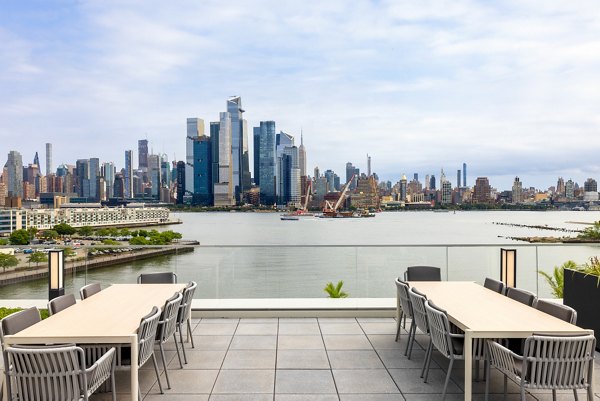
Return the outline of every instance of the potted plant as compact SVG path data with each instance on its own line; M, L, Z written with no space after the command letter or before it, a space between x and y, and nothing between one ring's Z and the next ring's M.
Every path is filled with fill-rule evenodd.
M584 328L594 330L596 338L596 349L600 351L600 314L598 314L598 305L600 305L600 259L597 257L592 257L587 263L574 269L564 269L564 278L563 303L573 308L577 311L577 325Z
M324 291L328 294L330 298L345 298L349 296L346 292L342 291L343 281L341 280L336 284L338 285L335 285L331 282L327 283L327 284L324 289Z

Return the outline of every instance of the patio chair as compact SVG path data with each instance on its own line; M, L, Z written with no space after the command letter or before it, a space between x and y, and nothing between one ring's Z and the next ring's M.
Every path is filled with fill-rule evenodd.
M464 359L464 334L451 333L450 325L446 311L436 306L431 300L426 300L425 307L429 323L431 343L436 347L441 354L450 360L447 372L442 395L442 401L445 399L447 387L455 360L460 360ZM424 381L427 382L430 363L430 358L426 366Z
M588 401L593 401L592 381L595 340L594 335L566 336L550 336L535 334L526 338L523 355L519 355L494 341L488 340L487 344L489 358L487 363L492 367L496 367L504 376L504 394L506 398L507 382L508 377L520 386L520 400L525 401L525 390L538 389L552 389L553 401L556 401L556 390L573 390L576 401L578 398L577 389L586 389ZM487 401L489 396L489 375L490 370L488 367L485 394L485 400Z
M193 338L191 324L191 311L193 295L197 287L197 283L193 281L188 283L183 292L181 303L179 307L177 318L177 331L179 331L180 340L184 358L184 363L187 363L187 358L183 340L183 334L184 325L187 329L188 335L191 342L192 348L194 348Z
M164 394L160 378L157 361L154 352L154 344L156 340L158 326L161 313L157 306L152 308L150 313L142 318L138 330L138 368L141 368L151 357L159 387L160 393ZM138 393L138 399L141 399L141 389Z
M535 308L541 311L563 320L572 324L576 324L577 318L577 312L572 308L566 305L548 301L537 299L534 305Z
M166 302L158 323L159 325L156 337L156 342L159 346L164 370L167 382L167 388L171 389L164 349L164 345L171 337L174 339L174 343L177 353L181 369L183 366L182 361L177 342L176 333L177 323L177 316L182 299L182 294L178 292L166 301Z
M505 286L503 282L487 277L484 282L484 287L501 294L504 294Z
M532 306L537 297L536 295L526 290L521 289L512 287L507 287L506 290L505 295L510 298L517 301L529 306Z
M90 395L110 378L111 384L112 400L116 401L115 380L114 376L115 366L115 351L113 347L91 366L86 368L84 350L74 345L62 345L60 346L14 346L6 349L7 357L9 364L8 375L13 388L11 395L22 401L44 401L48 400L59 401L87 401Z
M6 383L10 383L8 380L8 363L5 344L3 336L15 334L41 321L41 317L37 307L32 307L27 309L26 309L7 316L0 321L0 344L2 348L4 372L3 371L5 379L3 385L8 385L7 390L9 397L9 401L11 398L11 387ZM2 386L0 386L0 390L2 390Z
M407 283L402 281L399 276L396 280L396 315L397 319L396 324L396 343L400 337L400 327L406 328L406 319L407 317L413 320L412 315L412 311L408 294L409 287Z
M157 273L143 273L138 276L137 283L140 284L173 284L177 283L177 274L173 272L159 272Z
M428 336L430 336L430 332L429 325L425 308L425 302L428 300L425 294L420 293L416 288L412 287L409 292L411 303L413 310L413 317L416 323L416 327L422 332ZM428 348L427 348L420 378L424 376L425 368L431 355L433 344L430 340ZM408 360L410 358L416 337L416 330L415 330L410 341L410 349L408 353Z
M441 281L441 269L437 267L429 266L409 266L405 272L404 277L406 281Z
M50 316L55 314L76 304L76 300L74 294L66 294L55 298L49 301L47 305L48 311Z
M101 291L101 285L98 283L92 283L87 285L86 285L80 289L80 296L81 300L83 300Z

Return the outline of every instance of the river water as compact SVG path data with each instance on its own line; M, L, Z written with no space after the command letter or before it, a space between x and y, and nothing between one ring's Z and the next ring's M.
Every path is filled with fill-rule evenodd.
M479 211L441 213L420 211L379 213L375 218L349 219L325 219L306 217L296 221L281 221L278 213L177 213L172 216L181 219L184 224L162 227L181 232L184 238L198 240L201 244L194 252L162 257L104 268L79 272L66 278L66 292L75 292L87 282L99 282L103 285L134 282L141 272L172 270L178 274L180 282L191 280L199 282L196 298L304 298L325 296L322 289L328 281L345 280L344 288L354 297L394 297L393 279L409 265L426 264L441 266L444 279L481 281L486 276L499 277L499 247L517 248L518 264L517 285L548 297L549 289L537 273L537 269L547 271L569 259L582 263L592 256L600 254L600 248L593 246L532 246L505 238L520 236L563 236L577 234L499 224L537 225L577 230L587 227L582 224L600 220L600 212L553 211L549 212ZM0 298L47 298L47 279L0 287Z

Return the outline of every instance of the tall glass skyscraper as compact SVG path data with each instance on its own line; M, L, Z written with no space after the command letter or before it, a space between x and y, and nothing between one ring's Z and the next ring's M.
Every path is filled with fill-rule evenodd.
M258 150L258 165L260 188L260 203L266 205L273 205L276 201L276 128L275 121L261 121L260 126L255 128L258 132L258 146L254 145Z
M10 151L8 154L8 158L5 167L7 168L8 178L8 186L7 191L9 197L23 197L23 165L22 158L21 154L17 151Z
M125 165L124 188L124 198L131 198L134 196L133 189L133 168L132 164L133 154L132 150L125 150Z
M234 190L232 156L232 143L231 126L232 120L228 112L222 112L220 115L220 120L218 132L218 171L217 180L213 181L214 203L215 206L231 206L236 204L235 194Z
M187 118L186 152L185 191L189 194L194 194L194 140L203 135L204 135L204 120L199 118Z
M212 153L211 138L204 135L194 140L194 192L192 200L192 203L207 206L212 205L213 199L212 166Z
M244 192L250 189L251 183L251 178L249 170L248 138L247 129L247 123L243 118L242 113L245 111L242 109L241 96L233 96L227 102L227 112L230 118L231 140L231 153L232 183L236 200L241 201Z
M148 142L147 138L142 140L138 140L138 169L142 170L143 171L147 171L148 167Z
M48 175L52 173L53 173L52 151L52 144L50 143L46 143L45 148L46 146L46 169L45 174Z

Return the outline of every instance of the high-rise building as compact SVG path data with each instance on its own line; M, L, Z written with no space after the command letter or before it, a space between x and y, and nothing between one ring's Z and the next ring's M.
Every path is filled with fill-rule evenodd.
M8 154L8 158L5 166L7 174L7 192L9 197L16 197L23 198L23 165L22 158L21 154L17 151L10 151Z
M52 145L51 143L47 143L45 144L46 152L46 167L45 174L48 175L52 173L53 173L52 149Z
M400 180L399 193L399 198L398 200L402 202L403 201L405 202L407 199L407 178L404 174Z
M214 203L214 184L219 182L219 147L220 145L219 138L220 122L210 122L211 153L212 169L212 176L211 181L213 184L213 205Z
M467 164L465 163L463 163L462 175L463 177L463 187L467 188Z
M437 190L436 189L436 180L435 175L431 175L431 177L429 181L429 189L433 191Z
M306 151L305 147L303 143L303 134L301 130L301 143L298 149L299 155L299 163L300 173L301 177L305 177L307 174L307 160Z
M575 185L574 181L571 180L573 179L570 179L566 181L565 186L565 196L568 200L572 200L575 199Z
M425 190L429 190L430 188L430 176L427 174L425 177Z
M275 121L261 121L260 126L255 128L255 132L258 131L258 181L260 184L260 203L264 205L271 205L275 204L277 199L276 184L276 168L277 164L276 155L276 128Z
M86 196L92 200L97 201L100 199L99 194L99 185L98 180L100 176L100 162L98 158L89 158L89 194Z
M487 203L491 201L491 188L489 184L489 181L487 177L477 177L473 192L473 202L478 203Z
M288 204L290 191L289 187L290 183L289 181L291 165L291 160L286 156L285 149L290 148L294 146L294 137L282 131L276 135L276 186L277 204L284 205Z
M182 161L178 161L176 167L177 175L176 182L177 180L176 199L176 204L184 204L185 188L185 180L186 166L186 162Z
M151 185L151 196L156 199L160 198L161 179L161 175L160 156L150 154L147 158L147 167Z
M339 183L339 178L336 173L332 170L329 169L325 171L323 175L327 181L327 190L330 192L337 191L339 188L339 186L335 184Z
M460 187L461 179L461 170L459 170L461 169L457 170L457 185L458 189Z
M561 177L559 177L557 182L556 193L560 195L565 195L565 189L566 191L564 179Z
M523 201L522 182L521 182L519 177L517 176L514 181L513 183L512 190L512 203L522 203Z
M372 175L371 164L371 155L370 157L367 153L367 177L370 177Z
M114 163L110 162L105 162L102 166L102 171L101 173L104 179L106 186L106 198L110 198L114 197L114 189L115 177L116 171Z
M133 157L133 150L125 150L125 160L124 183L124 198L134 198L133 173L133 167L132 163Z
M238 202L242 202L243 193L251 188L251 178L249 170L249 162L247 128L247 123L243 118L242 114L244 111L242 108L241 97L237 96L233 96L227 102L227 107L228 117L230 118L231 146L232 185L234 190L235 198Z
M316 179L320 178L320 170L318 166L317 165L314 169L314 178Z
M184 187L186 192L190 195L194 193L194 141L199 137L204 135L204 120L199 118L187 118L186 150L186 172L185 177L186 179Z
M260 127L253 127L253 155L254 181L255 185L260 186L260 164L259 166L260 160Z
M350 162L346 162L346 183L350 181L352 178L352 181L349 188L350 190L354 190L356 188L358 179L360 176L360 170L356 167Z
M212 159L212 149L211 138L205 135L202 135L194 140L194 191L192 197L192 204L197 205L209 206L213 204Z
M144 171L144 172L148 171L148 155L149 157L148 148L148 140L146 139L141 139L143 140L138 140L138 169Z
M283 204L291 204L295 206L299 206L301 195L301 180L299 164L299 152L297 146L293 146L289 147L285 147L284 152L285 162L281 164L285 166L283 173L285 175L284 180L285 185L284 188L284 198L285 200Z
M584 201L598 201L599 197L597 181L591 178L588 178L584 183Z
M76 162L76 182L77 192L80 197L89 197L90 191L90 159L78 159Z
M113 197L122 199L125 197L124 194L124 178L122 173L115 173L115 178L113 190Z
M214 203L215 206L232 206L236 204L233 182L232 149L231 122L231 118L228 112L221 112L216 145L213 149L213 155L215 149L218 150L216 157L217 163L217 167L216 178L213 183ZM215 174L214 167L214 158L213 161L213 174ZM213 129L211 123L211 133Z
M441 186L440 184L441 196L441 203L444 204L448 204L452 203L452 185L450 181L445 179L441 180L440 179Z
M40 165L38 153L36 150L33 161L34 166L35 164L39 169Z

